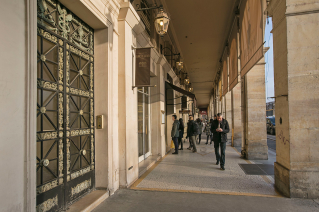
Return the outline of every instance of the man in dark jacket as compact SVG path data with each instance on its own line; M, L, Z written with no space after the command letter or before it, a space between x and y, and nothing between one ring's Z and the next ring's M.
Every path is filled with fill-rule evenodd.
M218 165L220 161L220 166L221 170L225 170L224 166L225 164L225 153L227 138L227 134L229 131L229 125L227 121L228 120L223 119L222 114L220 113L217 114L217 119L213 121L211 128L211 130L213 134L213 138L215 151L216 159L216 165ZM219 154L219 147L220 145L221 153L222 154Z
M212 137L211 127L213 120L214 119L210 119L210 122L207 123L205 127L204 132L206 132L207 140L206 144L207 146L210 138L210 145L212 145L213 138Z
M175 115L172 116L173 124L171 134L172 139L174 143L175 148L175 152L172 154L178 154L178 148L179 144L178 146L179 129L179 121L177 120L177 116Z
M198 126L198 140L199 140L198 144L200 144L201 140L201 136L203 129L203 124L200 118L199 117L196 121Z
M178 150L183 150L183 141L182 141L184 133L184 123L182 118L180 118L179 121L180 126L179 127L179 135L178 142L180 146L181 144L181 148Z
M188 149L190 150L192 146L193 148L193 152L197 152L196 143L196 136L198 132L196 131L199 129L195 129L196 127L195 128L195 123L193 119L193 116L189 116L189 120L187 128L187 137L189 138L190 146Z

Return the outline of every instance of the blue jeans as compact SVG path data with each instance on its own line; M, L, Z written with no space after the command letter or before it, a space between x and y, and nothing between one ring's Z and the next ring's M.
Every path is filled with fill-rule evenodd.
M175 149L175 153L178 153L178 148L179 146L178 141L178 137L173 137L172 139L174 143Z
M220 166L223 167L224 167L225 163L225 154L226 146L226 142L216 142L215 140L214 144L216 159L216 161L220 161ZM220 147L221 152L219 155L219 145Z

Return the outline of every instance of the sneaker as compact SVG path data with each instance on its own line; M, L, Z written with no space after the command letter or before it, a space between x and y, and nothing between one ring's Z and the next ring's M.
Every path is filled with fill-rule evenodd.
M222 165L220 168L221 170L225 170L225 169Z
M197 152L197 150L193 150L193 153Z
M206 143L204 144L208 145L208 143Z
M186 149L191 150L190 146L189 148Z

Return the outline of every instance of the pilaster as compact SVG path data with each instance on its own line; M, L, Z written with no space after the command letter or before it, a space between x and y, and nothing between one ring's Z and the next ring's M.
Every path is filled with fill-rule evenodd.
M319 12L319 1L276 1L272 0L267 9L269 13L273 18L274 54L274 67L276 110L275 114L276 118L277 161L275 164L275 187L286 196L300 198L319 198L319 132L319 114L318 110L319 98L319 61L318 57L319 47L318 32L319 34Z
M244 147L247 159L258 160L267 160L268 158L267 133L266 135L266 123L265 119L266 115L265 106L266 106L265 87L265 63L263 58L260 62L253 67L245 76L245 78L242 82L242 93L245 93L242 96L242 108L244 111L244 117L242 121L243 125Z
M134 77L134 53L133 48L136 36L144 31L144 26L136 12L129 2L122 2L118 20L119 39L118 42L118 85L118 104L119 148L119 171L120 187L126 188L138 178L138 151L137 106L137 88L132 89Z
M231 99L231 92L228 92L225 96L225 119L228 121L229 125L230 131L227 135L228 139L231 140L232 136L232 116Z
M234 147L238 147L242 145L242 124L241 119L242 121L241 114L241 86L239 82L232 90L231 93L231 99L232 123L232 146Z

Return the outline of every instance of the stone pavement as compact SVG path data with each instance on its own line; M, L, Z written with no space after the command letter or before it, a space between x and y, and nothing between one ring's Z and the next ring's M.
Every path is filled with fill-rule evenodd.
M155 165L156 167L149 171L138 180L131 188L137 190L169 191L186 192L193 192L241 195L270 196L278 196L274 188L274 179L270 176L248 175L247 176L238 164L255 163L251 161L241 159L238 151L227 144L226 151L226 162L225 166L226 170L222 171L218 165L215 165L215 157L213 145L205 145L202 141L202 144L197 146L198 152L194 153L188 150L179 151L178 155L169 154Z
M185 193L166 192L154 191L140 191L127 189L123 189L117 191L114 195L110 197L97 207L93 212L172 212L205 212L207 211L230 212L234 211L239 212L296 212L319 212L319 201L298 199L261 197L251 196L239 196L227 195L207 194Z
M319 200L288 199L283 197L275 191L273 176L246 175L238 164L248 164L259 163L272 164L275 156L273 152L270 161L252 161L241 159L239 151L232 147L228 144L226 150L226 158L225 171L220 170L218 165L215 165L215 157L213 145L205 145L206 139L202 139L202 144L197 146L198 152L194 153L186 149L189 143L184 144L186 148L177 155L173 155L170 153L160 160L140 177L129 189L123 189L118 191L95 209L94 212L115 211L121 211L125 212L132 211L150 211L154 212L161 211L247 211L319 211Z

